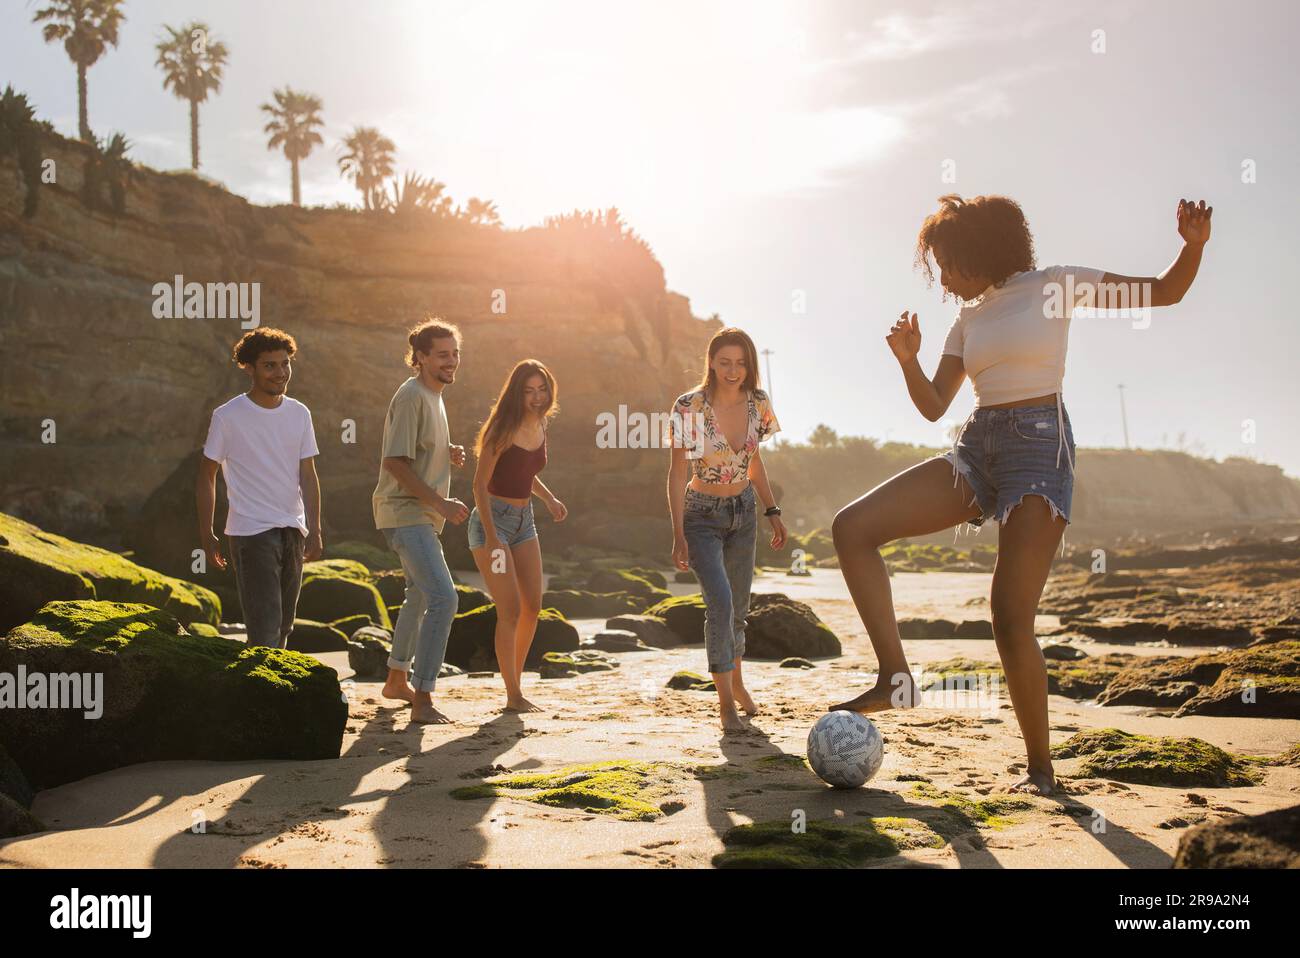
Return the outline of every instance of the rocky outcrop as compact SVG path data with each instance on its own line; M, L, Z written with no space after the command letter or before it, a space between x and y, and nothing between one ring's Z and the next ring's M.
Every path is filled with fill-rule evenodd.
M7 385L0 503L67 533L113 535L202 443L213 408L246 388L244 376L230 363L230 346L244 331L238 318L155 318L156 283L259 283L261 325L286 328L300 345L290 393L311 407L319 443L326 541L357 540L382 549L370 512L384 418L391 395L409 373L403 362L408 327L433 313L460 325L465 337L462 367L446 398L453 440L468 445L514 362L531 355L547 363L557 377L562 411L551 429L546 481L567 504L572 517L610 517L604 521L554 523L539 509L540 536L552 547L600 533L610 546L669 548L662 503L663 450L597 447L597 417L667 412L673 397L698 379L705 344L719 322L694 318L687 299L666 289L658 262L638 239L599 229L501 229L430 216L400 217L357 210L260 207L195 177L138 170L121 218L87 210L77 197L85 155L78 144L50 134L41 141L42 155L57 162L58 182L43 186L36 218L21 219L21 184L8 157L0 181L0 309L8 347L0 353L0 377ZM158 515L134 529L131 542L144 550L149 541L164 555L188 555L195 526L176 514L173 541L158 543ZM95 342L94 361L80 365L75 389L47 373L38 357L56 355L89 337ZM457 568L471 568L462 527L450 529L444 545ZM452 493L468 502L473 463L455 474ZM190 516L188 475L179 478L174 506ZM41 422L56 422L59 442L41 443Z
M1167 658L1158 663L1140 662L1114 676L1097 700L1101 705L1133 705L1176 709L1175 716L1195 714L1265 718L1300 718L1300 641L1283 641L1194 657Z
M1059 759L1082 759L1075 773L1079 777L1098 777L1129 783L1173 787L1242 787L1258 784L1260 774L1242 759L1198 738L1154 737L1128 733L1116 728L1083 730L1052 749L1053 757Z
M100 599L148 604L167 611L183 623L199 621L214 624L220 621L221 607L217 596L206 588L147 569L118 554L56 535L9 515L0 513L0 630L6 630L29 620L44 604L56 600Z
M1201 825L1190 829L1181 837L1173 864L1173 868L1247 868L1294 869L1300 866L1300 805L1259 814Z
M36 675L102 675L101 715L91 720L83 708L0 708L0 740L34 789L47 788L113 768L141 762L187 759L230 761L254 759L323 759L338 757L348 710L335 671L310 657L290 651L247 647L226 639L188 635L174 616L149 606L101 601L52 602L0 641L0 673Z

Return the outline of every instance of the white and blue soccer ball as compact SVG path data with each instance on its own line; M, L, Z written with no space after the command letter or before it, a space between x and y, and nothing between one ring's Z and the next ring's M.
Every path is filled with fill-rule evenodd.
M807 743L807 755L810 765L818 776L829 785L839 788L857 788L876 775L883 761L883 738L871 720L856 712L841 710L828 713L819 719L810 731Z

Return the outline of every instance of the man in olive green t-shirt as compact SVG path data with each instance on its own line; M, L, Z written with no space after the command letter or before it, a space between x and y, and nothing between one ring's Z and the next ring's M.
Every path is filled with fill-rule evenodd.
M371 500L376 525L401 560L406 582L406 596L395 624L387 678L382 695L411 702L413 722L442 724L451 720L432 706L432 694L441 668L458 599L439 538L447 520L460 525L470 512L463 502L449 498L452 466L461 467L465 461L465 448L451 444L442 393L454 380L460 359L460 334L454 325L431 319L409 333L407 362L415 372L393 395L385 421L379 479Z

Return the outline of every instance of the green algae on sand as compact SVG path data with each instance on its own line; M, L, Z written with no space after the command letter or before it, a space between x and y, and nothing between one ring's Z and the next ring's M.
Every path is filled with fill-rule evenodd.
M723 841L727 848L712 859L716 868L851 868L896 855L901 851L914 848L940 848L946 840L926 823L918 819L895 817L875 817L862 822L847 823L824 821L808 821L802 829L797 829L794 822L779 820L736 826L724 834Z
M676 790L675 786L690 775L685 770L669 763L616 760L563 767L553 772L509 774L453 790L452 797L463 800L482 798L513 797L549 806L574 809L631 821L651 821L683 806L681 802L667 800Z

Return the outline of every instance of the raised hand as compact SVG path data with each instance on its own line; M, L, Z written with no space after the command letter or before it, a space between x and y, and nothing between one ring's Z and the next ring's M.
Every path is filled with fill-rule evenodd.
M1204 200L1197 202L1181 198L1178 206L1177 215L1178 233L1188 243L1204 244L1210 238L1213 207L1207 207Z
M916 312L909 315L905 309L886 337L886 341L893 353L900 363L907 363L918 355L921 343L921 336Z

